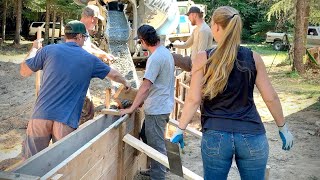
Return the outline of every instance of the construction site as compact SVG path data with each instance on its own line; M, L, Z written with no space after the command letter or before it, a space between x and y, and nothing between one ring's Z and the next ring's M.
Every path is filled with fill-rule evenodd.
M107 2L87 1L75 1L79 3L101 5L101 13L106 14L105 31L106 42L99 47L114 55L116 60L109 65L119 70L122 75L131 83L133 90L125 94L123 87L105 80L95 79L91 80L89 89L93 98L94 110L94 118L83 123L75 131L23 162L21 156L22 142L25 137L27 124L32 112L41 84L41 73L35 74L28 78L22 78L19 73L19 65L24 59L31 44L30 40L25 42L18 54L0 54L0 179L34 180L39 179L66 180L91 179L114 180L143 180L149 178L143 176L138 172L148 168L148 157L167 167L166 179L172 180L181 179L203 179L203 167L201 157L201 137L200 108L196 113L191 123L185 131L185 138L186 146L183 151L178 150L182 165L180 170L182 174L177 175L176 167L172 167L172 156L162 154L149 146L139 139L140 130L144 120L143 106L133 113L121 116L117 110L111 109L111 102L117 102L121 108L122 100L133 101L142 80L145 71L144 67L136 66L144 63L150 54L132 39L138 35L136 31L140 25L148 23L154 27L160 36L163 45L176 41L185 41L192 34L192 27L187 23L179 23L180 15L179 11L185 4L170 3L159 0L140 1L128 0L120 4L116 3L118 9L114 11L103 8ZM266 130L270 149L266 172L265 179L298 179L315 180L320 179L320 97L294 93L288 84L302 83L303 79L299 79L294 82L286 76L280 76L291 67L280 67L274 66L270 72L270 78L280 98L284 111L284 115L294 135L295 143L292 150L287 152L281 150L281 140L278 133L278 129L258 90L254 89L254 100ZM165 137L170 139L178 124L190 85L190 73L176 67L175 78L174 108L170 116ZM240 179L237 165L233 162L228 176L230 180ZM308 93L319 93L320 84L301 91ZM170 51L184 56L190 54L190 49L182 50L174 49ZM319 71L312 71L310 77L316 84L320 82L318 78ZM262 55L267 68L273 64L272 58ZM196 3L189 0L185 11ZM200 8L206 8L199 3Z

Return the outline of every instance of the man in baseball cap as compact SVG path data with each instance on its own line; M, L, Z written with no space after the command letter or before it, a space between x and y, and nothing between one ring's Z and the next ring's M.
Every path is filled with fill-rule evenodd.
M187 16L188 16L192 13L202 14L204 13L200 10L201 9L195 6L194 6L192 7L191 7L186 15Z
M42 69L42 75L40 91L30 120L29 120L25 139L23 145L22 151L24 160L32 156L49 146L50 140L54 143L77 129L79 125L79 121L86 93L92 78L98 78L103 79L108 78L114 81L121 83L129 89L131 84L125 80L125 79L117 70L113 69L93 55L90 54L81 47L87 38L85 25L79 21L75 20L66 24L65 29L65 43L49 45L37 50L41 47L38 41L34 41L33 47L27 57L25 61L21 63L20 73L23 77L27 77Z
M169 120L169 114L172 112L174 103L174 61L170 51L160 44L160 39L153 26L148 25L143 25L137 29L138 36L134 39L140 39L142 47L151 53L147 61L145 72L142 83L139 88L137 95L131 107L129 108L120 110L121 114L131 114L144 103L145 122L140 134L141 138L145 140L147 144L161 153L166 155L165 139L164 134L165 136L166 125ZM151 160L150 177L152 180L157 179L165 179L166 167L154 160ZM144 173L147 174L148 170Z
M156 31L152 26L148 25L143 25L139 27L137 32L137 36L132 40L144 39L155 38L159 38Z

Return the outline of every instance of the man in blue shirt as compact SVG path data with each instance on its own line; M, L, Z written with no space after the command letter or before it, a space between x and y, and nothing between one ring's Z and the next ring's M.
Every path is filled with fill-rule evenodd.
M28 158L40 151L48 146L51 139L54 143L73 131L78 127L81 111L88 87L91 79L96 77L102 79L107 77L114 81L124 84L129 89L130 85L119 72L111 68L96 57L90 54L82 48L83 44L87 37L84 24L79 21L71 21L65 27L65 31L66 43L45 46L37 52L38 44L35 42L29 56L26 61L21 64L20 74L25 77L30 76L34 71L43 70L42 81L40 91L36 101L31 120L28 122L27 135L23 145L23 154L24 158Z

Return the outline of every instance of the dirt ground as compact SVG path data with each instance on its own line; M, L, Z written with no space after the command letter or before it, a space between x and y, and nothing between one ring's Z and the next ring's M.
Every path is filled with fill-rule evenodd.
M288 152L281 150L281 140L276 126L258 91L254 92L255 101L259 112L264 122L269 142L270 150L268 164L271 168L270 173L270 179L282 179L286 180L291 179L302 180L300 179L313 180L320 179L320 83L320 71L316 70L308 71L307 76L303 78L299 77L291 77L289 66L283 66L279 67L273 66L270 73L270 77L276 90L279 94L283 108L284 113L290 129L295 139L293 149ZM27 49L22 49L21 52L13 54L7 53L0 54L0 170L5 170L20 160L21 144L23 137L24 139L27 122L30 117L35 100L35 75L28 78L22 78L19 74L19 63L22 62ZM200 139L186 133L186 142L185 153L182 155L183 165L199 175L203 175L200 147ZM94 101L95 106L99 106L104 104L104 86L105 82L100 80L93 80L90 86ZM236 165L232 165L228 179L235 180L240 179ZM179 179L178 177L169 173L167 179ZM199 128L199 123L195 122L191 125ZM264 56L267 66L271 62ZM143 73L139 72L140 76Z

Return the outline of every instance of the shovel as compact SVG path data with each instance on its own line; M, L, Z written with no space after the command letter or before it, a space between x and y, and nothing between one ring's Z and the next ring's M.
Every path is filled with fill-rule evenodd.
M178 144L173 143L169 140L165 140L165 144L167 152L167 155L169 163L170 171L175 174L181 177L183 177L183 173L181 160L179 148Z

